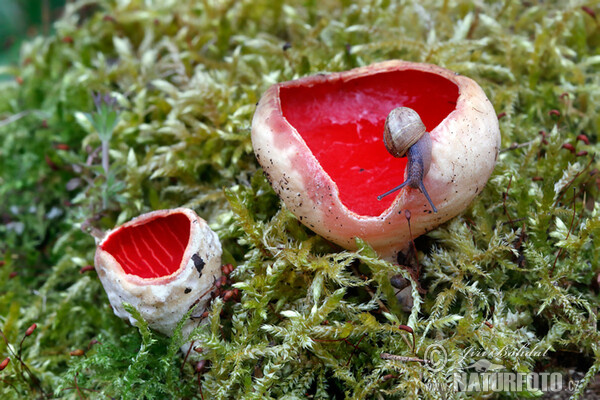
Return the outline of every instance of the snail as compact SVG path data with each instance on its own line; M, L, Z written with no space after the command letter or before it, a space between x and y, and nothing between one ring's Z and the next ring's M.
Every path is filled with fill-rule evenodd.
M421 191L430 204L434 213L438 213L423 183L423 180L429 170L431 162L431 151L432 145L430 135L417 112L410 108L406 107L399 107L392 110L388 115L385 122L384 131L384 143L389 153L396 157L408 156L407 177L404 183L377 197L378 200L407 186Z

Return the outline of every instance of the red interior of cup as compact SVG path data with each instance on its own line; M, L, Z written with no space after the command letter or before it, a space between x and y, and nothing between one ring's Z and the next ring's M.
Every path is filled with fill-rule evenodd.
M383 142L383 132L385 119L391 110L400 106L410 107L419 113L428 131L433 130L455 108L459 93L456 84L436 74L413 70L405 70L379 73L347 80L337 79L314 85L287 85L281 87L280 96L283 115L302 137L325 171L337 185L341 202L350 210L360 215L378 216L390 206L396 196L389 196L378 202L377 196L403 183L407 159L394 157L388 153Z
M184 253L189 241L190 231L190 220L184 213L173 213L168 215L151 218L140 224L129 226L124 226L112 233L106 241L101 245L102 249L111 254L121 266L125 273L138 276L142 278L156 278L170 275L179 269Z

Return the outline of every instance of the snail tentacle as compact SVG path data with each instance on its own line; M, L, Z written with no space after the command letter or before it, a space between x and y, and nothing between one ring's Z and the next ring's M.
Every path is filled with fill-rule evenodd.
M378 196L377 197L378 200L382 200L385 197L399 190L400 190L409 184L410 183L408 180L406 181L400 185L392 189L385 193Z
M437 213L438 211L427 192L423 183L424 182L421 182L419 188L428 201L431 206L434 213Z

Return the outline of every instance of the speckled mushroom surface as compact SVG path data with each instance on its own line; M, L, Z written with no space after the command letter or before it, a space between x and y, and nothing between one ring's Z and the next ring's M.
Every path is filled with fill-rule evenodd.
M222 250L218 237L194 211L182 207L170 210L161 210L144 214L112 230L98 243L95 258L95 266L116 315L134 324L134 320L122 306L124 302L133 305L141 314L151 327L167 335L171 335L176 325L194 304L199 303L198 310L201 315L210 296L210 291L215 280L221 276L220 261ZM190 331L193 323L191 319L189 326L183 328L186 332Z
M256 156L275 190L289 208L303 223L322 236L348 249L354 249L356 236L366 240L382 257L393 258L398 251L406 248L411 238L403 210L410 210L412 237L417 237L460 213L484 187L494 167L499 150L500 136L497 117L492 105L477 83L468 78L434 65L392 60L338 73L316 75L274 85L267 90L259 101L252 124L252 140ZM377 195L405 181L406 158L395 158L387 152L382 139L385 119L391 110L401 106L412 108L419 113L432 138L432 163L424 183L439 212L434 214L422 193L418 189L406 188L378 202Z

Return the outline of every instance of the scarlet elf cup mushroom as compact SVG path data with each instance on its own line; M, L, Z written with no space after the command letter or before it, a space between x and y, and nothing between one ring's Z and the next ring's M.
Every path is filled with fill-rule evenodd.
M95 266L116 315L134 324L136 320L123 308L123 303L129 303L138 310L151 328L170 336L178 323L191 307L198 304L196 314L201 315L209 299L214 281L221 276L220 261L222 250L218 237L194 211L183 207L169 210L161 210L144 214L112 230L98 243L95 258ZM182 329L185 338L197 323L193 317Z
M322 236L348 249L354 249L356 236L366 241L383 257L390 259L407 247L411 239L429 231L460 213L484 187L495 165L500 143L500 135L497 117L492 105L479 85L471 79L434 65L393 60L338 73L322 74L276 84L269 88L259 101L252 124L252 141L256 156L275 190L287 206L303 223ZM398 158L389 153L383 141L384 125L387 117L396 107L407 107L416 111L423 123L430 139L430 164L422 183L431 199L431 204L418 185L406 185L393 196L379 196L407 180L407 158ZM409 210L411 215L409 231L405 210Z

